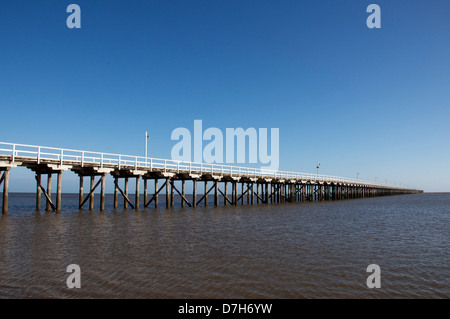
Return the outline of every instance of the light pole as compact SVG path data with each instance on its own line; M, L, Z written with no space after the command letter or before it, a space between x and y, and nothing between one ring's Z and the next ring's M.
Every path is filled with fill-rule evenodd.
M317 173L317 177L319 174L319 170L320 164L321 163L317 162L317 167L316 165Z
M145 131L145 157L147 160L147 141L149 137L148 133L149 132Z

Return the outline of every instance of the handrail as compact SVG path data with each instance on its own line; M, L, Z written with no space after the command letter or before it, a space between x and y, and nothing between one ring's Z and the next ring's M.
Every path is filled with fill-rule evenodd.
M104 168L104 164L117 165L119 169L128 166L137 169L141 168L148 169L148 163L150 160L150 169L163 169L166 173L168 169L177 172L183 171L191 173L197 172L202 174L206 172L213 174L227 175L234 176L233 174L239 176L268 178L293 179L309 181L313 180L317 182L334 182L358 184L368 186L385 188L389 185L379 184L363 180L316 174L285 171L278 171L261 168L255 168L218 164L204 163L174 160L137 156L118 154L60 148L21 144L0 142L0 155L7 155L11 154L13 162L21 155L36 158L38 165L42 159L51 160L58 160L61 166L66 161L80 162L81 166L85 166L88 163L100 164ZM413 189L399 187L389 186L389 188L400 189Z

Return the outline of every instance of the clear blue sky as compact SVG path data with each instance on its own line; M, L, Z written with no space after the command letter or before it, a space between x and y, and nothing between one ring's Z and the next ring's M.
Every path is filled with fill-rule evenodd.
M280 169L315 173L315 162L321 161L320 173L351 177L360 171L360 179L402 183L432 191L450 191L450 36L450 1L351 0L267 1L227 0L141 1L47 0L37 1L3 0L0 5L0 102L1 112L0 141L140 155L144 152L143 133L150 131L149 155L167 159L175 142L170 139L171 131L178 127L193 128L194 119L202 119L204 127L218 127L224 131L228 127L280 128ZM24 169L13 170L17 178L11 178L11 191L34 191L33 175ZM368 29L366 8L371 2L381 6L382 29ZM66 8L72 2L81 6L82 29L68 29ZM72 173L65 173L66 191L75 191Z

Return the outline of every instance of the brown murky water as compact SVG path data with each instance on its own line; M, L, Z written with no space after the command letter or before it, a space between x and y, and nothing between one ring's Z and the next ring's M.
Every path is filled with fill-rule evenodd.
M205 208L146 209L139 212L108 209L102 213L76 210L77 195L63 195L63 213L34 212L34 194L10 194L10 214L0 217L0 297L9 298L224 298L450 298L449 232L450 218L450 194L421 194L334 202ZM381 267L381 289L370 289L366 287L367 266L374 263ZM66 267L70 264L78 264L81 268L81 289L68 289Z

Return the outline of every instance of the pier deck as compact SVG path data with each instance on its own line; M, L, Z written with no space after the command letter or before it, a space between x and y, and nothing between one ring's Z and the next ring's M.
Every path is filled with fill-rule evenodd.
M36 211L41 209L41 192L45 195L46 210L53 210L57 212L61 211L61 186L62 172L71 170L80 177L79 196L79 204L80 210L89 199L89 209L94 209L94 192L100 184L100 210L104 210L105 202L105 178L109 173L114 179L114 209L118 206L119 191L123 199L124 208L140 209L140 180L144 181L144 208L152 204L158 208L158 196L164 188L167 208L174 206L175 190L182 200L181 205L196 206L201 203L208 205L208 193L214 191L214 206L219 205L219 196L223 197L224 205L267 203L299 202L348 199L403 194L421 193L421 190L397 187L341 177L282 171L272 171L264 169L215 164L187 162L164 159L48 147L0 142L0 172L3 172L0 181L3 186L3 214L7 213L8 203L9 174L11 169L18 166L26 167L36 173ZM133 204L128 197L128 186L129 178L135 178L136 186L135 200ZM57 175L57 194L55 205L51 199L51 181L53 173ZM185 181L193 182L193 197L190 202L185 196ZM197 201L197 182L204 182L205 190L201 198ZM148 187L148 180L154 180L155 192L149 200ZM89 193L84 197L84 177L90 177ZM47 175L47 190L41 183L42 175ZM119 179L124 179L124 191L119 185ZM174 184L181 180L181 192ZM230 183L232 189L230 199L227 193ZM161 178L165 182L158 188L158 182ZM212 186L208 189L208 182L213 182ZM97 175L99 179L95 182ZM239 194L239 183L241 190Z

